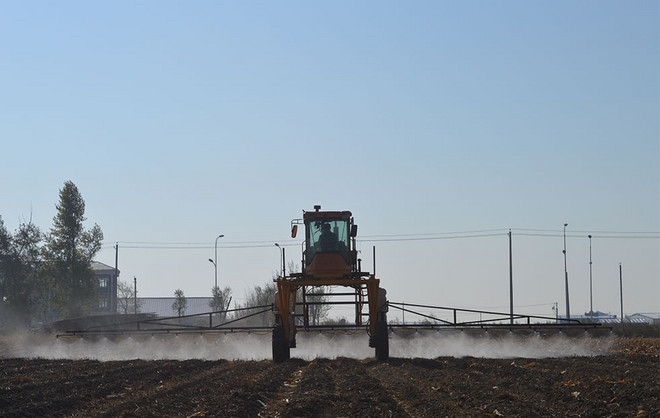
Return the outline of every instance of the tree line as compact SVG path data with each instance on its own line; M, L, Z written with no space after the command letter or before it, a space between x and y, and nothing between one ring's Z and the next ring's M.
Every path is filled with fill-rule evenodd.
M102 229L95 223L90 229L86 229L83 224L85 220L85 203L76 185L71 181L67 181L59 192L59 198L52 226L48 232L44 232L30 220L20 224L14 233L9 232L0 215L0 328L29 325L33 321L45 323L59 319L75 317L89 314L98 302L98 288L92 268L92 261L100 249L103 238Z
M71 181L67 181L59 192L59 201L50 231L44 232L30 220L19 224L18 228L12 233L8 231L0 214L0 332L8 328L25 327L33 323L45 324L61 319L78 317L90 314L99 305L98 286L91 264L101 247L103 236L101 228L95 223L89 230L84 227L85 217L85 202L76 185ZM248 291L243 304L235 304L234 309L245 309L249 315L251 307L273 304L277 287L271 282ZM120 282L117 289L118 313L133 313L138 309L132 287L128 284ZM232 290L227 287L223 289L215 287L212 291L212 299L209 304L210 311L228 311L232 300ZM172 309L175 315L184 316L188 303L182 290L177 289ZM315 305L309 313L313 323L317 324L327 317L329 306ZM251 319L264 325L272 322L272 313L268 312ZM230 319L226 313L219 313L221 320ZM289 265L289 271L293 271L297 266ZM325 300L323 296L315 296L320 301Z

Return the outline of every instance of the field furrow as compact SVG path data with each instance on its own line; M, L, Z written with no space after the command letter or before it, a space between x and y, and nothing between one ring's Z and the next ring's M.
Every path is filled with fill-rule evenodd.
M276 364L271 361L137 360L124 361L60 360L0 358L0 416L5 417L217 417L290 417L309 416L332 417L365 416L374 417L505 416L509 417L608 416L660 416L660 380L658 372L660 361L660 338L650 339L620 339L609 355L577 357L492 359L475 357L422 359L391 358L388 362L343 358L306 360L296 359Z

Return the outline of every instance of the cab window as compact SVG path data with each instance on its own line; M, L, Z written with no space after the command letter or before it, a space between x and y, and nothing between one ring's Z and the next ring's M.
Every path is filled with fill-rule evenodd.
M308 247L309 252L308 257L310 262L316 252L339 252L348 254L349 242L348 220L317 220L310 222L309 228Z

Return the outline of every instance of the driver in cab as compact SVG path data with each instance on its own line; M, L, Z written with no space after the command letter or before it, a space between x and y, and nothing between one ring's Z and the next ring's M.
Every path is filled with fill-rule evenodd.
M328 223L324 223L322 226L322 232L319 238L319 242L321 247L321 251L337 251L338 243L338 239L337 235L331 229L331 225Z

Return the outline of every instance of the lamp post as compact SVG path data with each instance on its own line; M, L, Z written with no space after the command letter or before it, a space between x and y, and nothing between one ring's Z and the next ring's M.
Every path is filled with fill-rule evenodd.
M224 235L222 234L215 238L215 247L214 245L215 250L214 259L209 259L209 263L210 262L214 265L215 275L215 286L213 287L217 288L217 245L218 239L224 237Z
M566 228L568 225L566 222L564 225L563 240L564 246L563 253L564 257L565 279L565 285L566 307L566 320L570 322L570 308L569 293L568 274L567 270L566 251Z
M590 294L590 315L592 319L593 317L593 303L592 282L592 245L591 243L592 235L588 234L589 242L589 272Z
M282 267L281 269L283 279L285 276L285 261L284 248L282 247L277 243L274 244L274 245L279 248L282 260Z
M134 312L137 316L137 309L138 311L137 304L137 279L134 275Z

